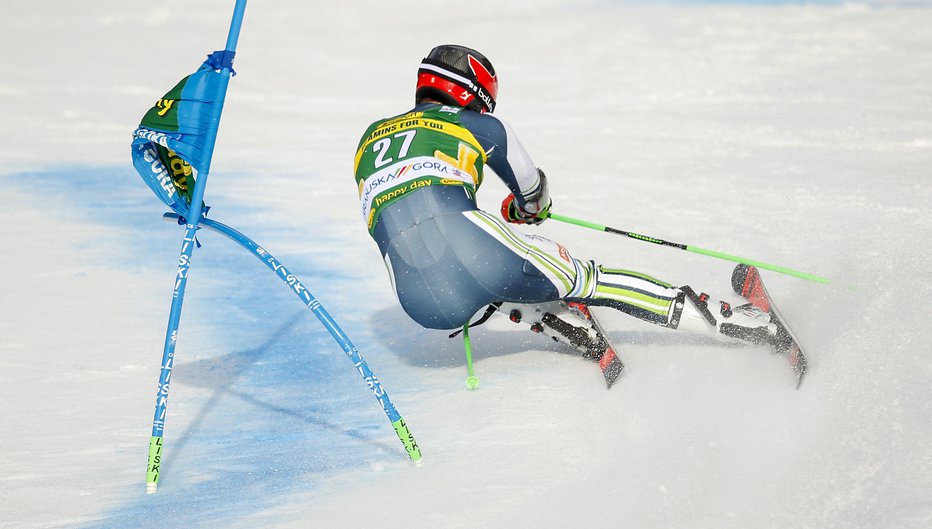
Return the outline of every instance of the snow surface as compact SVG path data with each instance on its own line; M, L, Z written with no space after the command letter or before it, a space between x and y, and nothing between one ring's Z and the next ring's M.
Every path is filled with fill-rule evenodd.
M459 528L922 528L932 526L932 424L929 242L932 238L932 11L928 2L652 4L611 1L476 2L433 10L420 1L250 2L207 193L212 215L260 241L304 281L357 344L423 447L424 465L412 466L366 386L317 320L259 262L222 237L204 232L191 270L167 420L162 484L157 495L145 494L145 463L164 332L181 231L159 219L163 209L134 173L129 160L129 134L152 103L225 41L232 1L189 0L152 3L98 0L5 2L0 23L0 138L2 314L0 321L0 528L313 527ZM832 277L827 286L765 272L766 282L811 354L811 371L801 390L795 390L785 361L756 348L724 347L652 327L608 311L599 312L628 367L622 381L607 392L596 368L500 318L472 331L480 390L467 392L461 342L411 324L395 301L377 251L358 216L350 163L359 134L373 119L408 108L417 62L433 45L445 42L470 44L490 56L502 77L499 111L551 178L556 212ZM550 222L537 230L581 255L728 297L730 263ZM488 180L479 202L493 211L505 190Z

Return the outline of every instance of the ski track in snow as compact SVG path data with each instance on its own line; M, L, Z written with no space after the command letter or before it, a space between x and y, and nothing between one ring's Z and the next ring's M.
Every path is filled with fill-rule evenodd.
M0 127L4 293L0 338L0 528L277 527L476 527L917 528L932 526L931 334L922 302L932 294L927 241L932 240L932 113L928 2L875 2L835 6L620 7L610 0L585 7L559 2L480 4L500 18L466 17L453 29L443 16L373 55L379 29L404 25L410 4L309 7L294 1L271 7L251 1L207 196L213 217L243 231L281 260L329 310L366 358L424 449L424 466L411 466L382 411L337 344L287 288L254 258L218 234L202 232L191 270L168 409L162 482L157 495L145 495L145 463L160 357L182 229L160 221L162 209L131 169L127 134L146 106L192 68L225 30L229 14L213 5L171 2L141 14L113 0L96 0L91 8L47 18L17 5L0 24L0 44L70 41L78 52L53 75L40 45L7 57L20 79L0 78ZM653 328L612 312L599 312L628 368L616 387L605 392L598 369L500 318L472 331L480 391L467 392L461 341L415 327L396 305L378 255L357 214L348 168L352 147L368 121L409 101L408 83L418 55L442 40L473 42L497 62L504 80L500 107L550 177L559 212L829 275L831 287L768 274L767 285L809 351L812 372L797 392L784 361L753 348L723 347ZM572 251L727 296L729 264L548 222L540 230ZM127 40L169 34L155 61L141 65ZM619 107L590 99L583 86L614 78ZM386 86L373 95L349 64L364 63ZM525 49L500 35L512 30L554 39ZM489 180L479 202L493 212L504 190ZM536 76L554 64L565 66L570 83ZM618 207L590 209L608 189L617 189ZM342 92L324 82L333 69L351 81ZM87 109L103 89L99 118ZM196 19L211 31L186 33ZM320 41L346 44L325 54Z

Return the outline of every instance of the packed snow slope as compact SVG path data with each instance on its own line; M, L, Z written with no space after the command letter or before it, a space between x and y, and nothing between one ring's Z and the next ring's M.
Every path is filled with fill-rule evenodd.
M651 4L608 1L471 2L451 10L413 1L249 2L207 194L212 216L254 237L299 276L349 334L389 392L423 449L424 465L410 464L381 410L345 355L307 309L262 265L223 237L204 231L191 270L168 409L162 482L158 494L145 495L145 466L162 345L182 230L159 219L163 209L134 173L129 160L129 135L150 105L225 41L233 1L188 0L147 3L101 0L66 3L42 0L5 4L0 22L0 184L0 278L0 527L5 528L489 528L922 528L932 526L930 261L932 233L932 9L927 2ZM498 115L509 121L551 181L556 213L829 276L828 286L765 272L765 282L809 351L812 370L798 391L784 360L758 348L725 347L640 323L610 310L599 312L628 368L616 387L606 392L597 368L501 317L472 332L480 389L467 391L462 341L414 326L397 306L378 253L359 215L351 171L355 144L369 122L409 108L418 60L440 43L464 43L486 52L500 72ZM550 221L533 231L565 244L576 256L643 272L730 300L730 263ZM492 177L480 191L480 205L494 211L506 190Z

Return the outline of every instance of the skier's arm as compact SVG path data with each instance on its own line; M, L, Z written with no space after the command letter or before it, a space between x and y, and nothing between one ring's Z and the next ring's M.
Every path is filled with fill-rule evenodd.
M487 155L487 164L499 176L512 192L513 198L511 202L517 217L505 219L517 222L526 222L548 208L551 202L546 177L543 172L537 169L529 155L508 124L496 117L489 114L466 113L463 117L463 121L485 150Z

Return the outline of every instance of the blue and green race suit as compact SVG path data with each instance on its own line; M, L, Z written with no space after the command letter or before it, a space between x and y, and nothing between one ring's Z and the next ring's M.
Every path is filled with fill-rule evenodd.
M355 156L354 169L362 216L382 255L401 305L409 316L424 327L442 329L460 328L477 312L492 302L539 303L563 299L610 305L646 320L667 324L677 291L671 286L640 274L617 274L596 267L592 261L575 260L563 246L542 237L524 234L477 207L475 197L488 166L515 195L519 207L540 196L546 188L539 172L509 126L497 116L426 102L405 113L370 124L360 141Z

